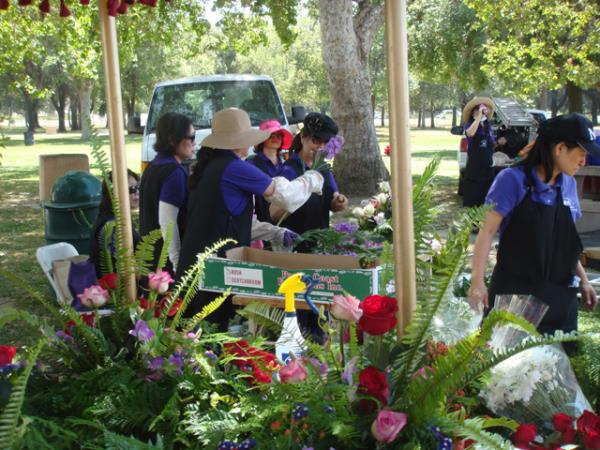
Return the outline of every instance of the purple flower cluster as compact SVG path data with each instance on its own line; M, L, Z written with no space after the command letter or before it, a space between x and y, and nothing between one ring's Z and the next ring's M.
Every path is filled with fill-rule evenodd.
M151 340L155 335L154 331L150 328L146 322L142 320L137 320L134 328L128 332L133 336L137 337L139 341L145 343Z
M336 135L327 142L324 146L321 151L325 155L325 159L330 160L334 158L341 150L344 143L344 138L340 135Z
M232 449L241 450L249 450L256 447L257 443L255 439L250 438L245 440L238 444L232 441L222 441L217 448L217 450L234 450Z
M333 227L335 231L342 233L350 234L355 233L358 229L358 224L351 222L342 222L335 224Z

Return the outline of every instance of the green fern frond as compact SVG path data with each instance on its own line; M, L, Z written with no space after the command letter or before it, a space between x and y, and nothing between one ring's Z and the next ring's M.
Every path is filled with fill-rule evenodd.
M28 284L25 280L20 277L1 268L0 269L0 277L3 277L10 281L16 286L28 293L30 297L36 300L57 319L58 322L62 322L62 316L59 308L54 303Z
M218 309L227 299L231 293L231 289L228 289L217 298L213 300L208 304L204 306L202 310L191 318L188 324L186 325L185 332L190 332L203 320Z
M9 397L8 402L0 418L0 448L5 449L11 448L14 444L17 437L18 423L21 414L21 410L25 397L26 386L33 368L41 351L47 342L46 338L41 338L28 357L26 365L22 374L17 378L12 387L11 393Z
M156 445L149 441L146 443L135 438L124 436L105 429L104 432L104 441L106 450L121 450L125 449L132 450L164 450L165 448L162 439L160 435L157 436Z
M161 269L166 265L168 257L168 251L172 235L173 223L169 223L166 230L160 255L156 266L156 270Z
M171 308L172 304L180 298L182 292L185 292L181 306L172 321L171 328L177 328L181 319L183 313L196 295L199 289L199 283L204 272L205 262L208 257L217 253L219 249L231 243L236 243L231 239L225 239L217 242L202 253L197 254L197 262L187 271L176 285L165 309L167 312ZM162 323L164 326L167 316L166 312L161 317Z
M137 272L142 276L146 276L155 269L151 264L154 262L154 249L156 244L162 237L162 232L159 228L142 237L136 248L135 256Z
M282 329L285 316L284 311L278 308L273 307L260 301L247 304L243 309L237 311L238 314L248 319L252 319L256 324L276 333L280 333Z
M479 417L461 420L451 416L447 416L438 420L437 422L441 430L451 435L459 436L466 439L472 439L487 450L513 450L514 446L510 442L505 440L498 434L485 431L486 428L497 427L505 427L514 430L517 426L516 422L506 418L496 419L493 421Z
M187 416L183 423L187 432L197 437L204 446L215 445L224 438L228 432L234 432L240 426L240 422L230 413L220 410L212 410L204 414L200 414L192 409L187 411Z

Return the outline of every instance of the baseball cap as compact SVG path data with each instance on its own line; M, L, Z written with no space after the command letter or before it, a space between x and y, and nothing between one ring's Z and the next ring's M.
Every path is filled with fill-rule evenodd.
M304 126L310 136L314 136L327 142L338 133L338 126L329 115L313 112L306 116L303 122Z
M560 141L574 142L578 144L593 156L600 157L600 145L597 144L592 122L582 115L578 113L569 114L557 116L541 123L537 133L542 137L545 137L553 141L559 142Z

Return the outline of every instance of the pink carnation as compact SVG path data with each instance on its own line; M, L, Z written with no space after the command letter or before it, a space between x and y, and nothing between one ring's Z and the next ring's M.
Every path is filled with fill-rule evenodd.
M98 308L102 306L106 303L109 298L109 294L107 290L98 285L92 285L84 290L82 294L78 294L78 297L83 305L89 308Z
M298 383L304 381L307 377L307 373L306 371L298 360L292 360L285 366L280 369L279 373L280 379L282 383L293 384Z

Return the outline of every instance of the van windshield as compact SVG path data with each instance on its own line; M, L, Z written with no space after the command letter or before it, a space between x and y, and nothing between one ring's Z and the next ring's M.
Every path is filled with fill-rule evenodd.
M252 125L257 127L263 120L276 119L281 123L285 123L284 112L272 82L265 80L241 80L239 81L220 81L189 83L163 86L156 88L150 107L147 123L147 133L155 131L157 120L166 112L178 112L191 118L196 129L211 128L213 114L217 111L230 107L236 107L244 110L249 114Z

